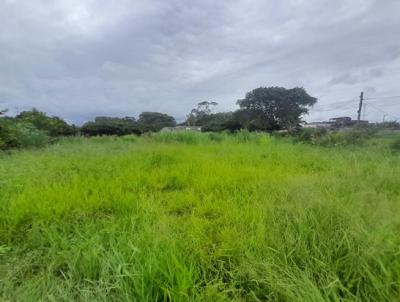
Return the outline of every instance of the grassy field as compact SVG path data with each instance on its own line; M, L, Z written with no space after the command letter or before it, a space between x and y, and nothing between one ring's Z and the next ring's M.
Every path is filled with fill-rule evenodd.
M140 137L68 139L42 150L23 151L0 155L0 301L400 301L400 154L381 148L330 148L293 144L288 141L261 135L241 133L235 136L184 133Z

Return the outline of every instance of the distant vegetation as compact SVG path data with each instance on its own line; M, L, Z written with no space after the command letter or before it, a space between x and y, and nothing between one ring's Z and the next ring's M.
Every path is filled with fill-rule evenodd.
M108 135L119 135L117 136L132 134L141 134L141 132L138 125L133 117L118 118L106 117L96 117L94 121L88 122L83 125L80 129L81 134L89 136Z
M232 133L241 130L269 132L284 130L290 135L294 137L293 141L328 146L349 145L347 144L361 145L371 138L379 137L377 129L387 129L392 130L400 128L400 124L395 122L381 124L345 132L339 131L335 132L317 129L300 129L301 119L318 100L311 96L302 88L287 89L282 87L260 87L247 93L244 99L238 100L239 109L232 112L215 112L215 108L219 103L212 101L203 101L198 103L196 108L192 109L185 121L178 125L199 126L205 132L227 132ZM35 109L22 112L15 117L0 117L0 150L19 148L40 147L55 141L61 137L78 135L91 136L116 135L116 136L135 135L159 131L163 128L177 125L176 119L168 114L156 112L143 112L137 118L128 116L123 118L115 117L101 116L85 123L80 127L66 123L62 118L54 116L50 117ZM0 116L4 115L6 111L0 111ZM397 144L393 142L393 148L397 148Z
M41 112L36 109L32 109L31 111L24 111L16 116L16 122L21 123L29 124L33 126L37 129L44 132L48 135L52 137L63 136L68 136L76 134L76 127L68 124L62 119L58 117L54 116L49 118L45 113Z
M308 95L303 88L286 89L279 87L260 87L247 94L245 99L237 101L240 109L234 112L220 113L212 113L212 107L216 106L217 102L200 102L197 107L191 111L183 125L196 126L201 126L204 131L228 131L232 132L241 129L245 129L257 131L269 131L296 126L300 120L300 116L308 112L308 108L315 103L316 99ZM137 120L133 117L120 118L116 117L96 117L94 121L87 122L80 128L73 125L69 125L62 119L58 117L51 117L35 109L21 113L14 118L4 116L0 120L0 148L3 149L39 146L52 138L80 134L88 136L107 135L117 135L140 134L148 132L156 132L165 127L175 126L176 122L173 117L164 113L154 112L144 112L140 114ZM30 142L25 140L30 134L34 137ZM6 113L2 111L0 115Z
M84 135L90 136L103 135L115 135L119 136L123 135L134 134L139 135L146 132L156 132L165 127L174 126L177 124L173 117L166 114L155 112L144 112L139 115L139 119L137 120L133 117L118 118L104 117L96 117L94 122L86 122L79 131Z
M49 117L44 113L34 109L30 111L25 111L14 117L0 117L0 149L7 150L5 149L17 148L40 147L45 145L51 141L54 137L61 136L74 135L76 130L74 126L71 126L61 119L57 117Z

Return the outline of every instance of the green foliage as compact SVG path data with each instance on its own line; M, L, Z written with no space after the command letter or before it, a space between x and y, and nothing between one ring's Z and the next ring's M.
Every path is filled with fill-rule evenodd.
M304 128L297 132L295 137L293 139L297 142L313 144L320 144L321 140L328 134L328 130L327 129L319 128L314 129L312 128Z
M244 131L234 135L210 133L182 133L146 135L127 142L126 137L66 138L40 152L23 151L0 157L0 300L9 301L397 301L400 294L399 222L400 218L400 156L377 148L317 148L313 146L294 144L262 134Z
M48 136L46 132L39 130L31 124L23 122L20 122L13 118L6 117L2 117L0 120L0 150L5 150L15 148L43 147L50 142L50 138Z
M295 135L294 140L297 142L301 142L318 145L327 146L337 146L366 145L370 139L374 137L376 130L372 129L364 128L356 128L351 130L347 130L329 131L325 129L317 129L308 128L298 131Z
M24 111L15 117L0 117L0 150L5 150L19 148L42 147L53 141L55 136L66 136L75 134L76 128L68 124L60 118L56 117L48 117L46 114L35 109L30 110L32 111ZM7 112L3 110L4 111L0 111L0 116Z
M234 113L230 112L222 112L224 113L219 113L211 114L206 117L204 117L201 125L202 127L202 131L209 132L217 132L226 131L233 132L238 130L242 127L241 126Z
M234 141L241 143L249 143L258 144L263 141L269 140L269 135L261 132L251 132L247 130L240 130L233 135L231 136Z
M167 127L171 127L176 125L176 121L175 121L174 117L168 115L163 113L153 112L144 112L139 115L138 123L141 128L142 132L157 132L161 130L162 128Z
M228 132L224 133L213 133L213 132L205 134L200 132L189 131L177 132L165 132L148 134L143 136L146 141L161 143L174 143L197 144L207 144L211 142L219 143L224 141L232 143L253 143L258 144L262 142L268 141L270 139L269 135L264 133L258 132L250 132L246 130L241 130L232 134Z
M197 107L197 108L192 109L185 122L186 125L193 126L203 126L209 121L211 113L212 113L212 106L217 106L218 104L217 102L209 101L198 102Z
M18 138L18 147L23 148L28 148L32 147L37 148L46 146L51 140L50 138L45 131L37 129L36 127L28 123L18 123L17 125L18 133L19 131Z
M215 102L211 102L206 101L198 103L197 108L193 109L186 119L185 124L190 125L201 126L203 132L219 132L226 131L233 132L241 129L241 125L238 120L236 115L232 112L226 112L212 113L212 107L219 104Z
M289 129L295 127L300 123L302 115L308 113L308 108L312 106L316 103L317 99L309 95L304 88L298 88L288 89L281 87L261 87L247 93L245 98L236 102L241 108L236 114L243 127L249 130L256 130L269 131L283 129Z
M96 117L95 121L86 123L82 126L80 130L82 134L89 136L108 135L115 135L120 136L132 134L137 134L137 135L141 133L140 127L134 118L128 117L123 118L103 117Z
M68 124L62 119L58 117L54 116L49 118L44 112L41 112L36 109L33 109L29 111L24 111L15 117L19 122L28 123L32 125L37 129L45 132L49 135L53 137L60 136L65 136L74 135L76 131L75 127Z
M206 136L202 135L200 132L190 131L184 131L180 132L171 132L151 133L144 136L145 139L153 142L164 143L176 143L197 144L204 143L206 140Z
M3 117L1 118L0 119L0 150L2 150L9 149L14 147L18 147L18 133L19 133L14 120L10 118Z
M212 132L208 134L208 138L210 141L221 142L226 139L226 134L222 133L214 133Z

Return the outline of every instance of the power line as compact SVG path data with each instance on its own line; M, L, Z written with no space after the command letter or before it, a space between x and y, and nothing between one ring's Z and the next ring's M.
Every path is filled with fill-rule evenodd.
M348 99L350 100L336 101L335 102L328 104L322 104L329 107L330 106L334 106L342 104L346 104L350 102L354 102L357 100L355 99Z
M323 109L312 109L309 111L316 112L331 112L340 110L344 109L347 110L351 108L353 108L353 104L352 106L341 107L339 108Z
M387 113L383 110L371 104L369 104L369 106L381 112L386 114Z
M336 101L333 103L331 104L339 104L353 102L358 100L354 98L351 99L338 101Z
M380 108L375 106L370 102L362 104L363 101L372 100L380 100L400 98L400 95L395 95L391 96L385 96L379 97L379 96L364 98L360 95L360 101L354 98L346 100L342 100L328 104L324 104L320 109L311 109L310 111L315 113L342 110L346 110L354 107L356 101L358 104L358 112L357 110L358 119L360 119L362 113L364 119L367 113L366 108L367 104L376 110L377 110L383 114L383 122L387 116L394 118L396 121L400 119L399 117L396 117L391 114L389 114L385 111ZM375 103L377 102L372 102ZM397 104L392 104L395 105Z
M383 121L387 115L388 116L394 118L395 122L396 121L400 119L399 117L392 116L394 115L389 114L380 108L376 107L376 106L369 103L368 104L369 106L379 111L383 114Z
M375 97L366 98L363 100L367 100L382 99L387 99L396 98L400 98L400 95L395 95L397 96L391 96Z

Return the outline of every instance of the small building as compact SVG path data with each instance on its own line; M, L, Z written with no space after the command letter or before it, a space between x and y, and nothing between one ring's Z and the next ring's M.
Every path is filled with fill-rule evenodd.
M194 131L201 132L202 131L201 127L197 126L176 126L174 127L165 127L161 129L161 132L177 132L190 131Z
M353 124L358 121L352 120L352 118L350 117L338 117L334 118L331 118L330 121L331 122L335 124L337 126L349 126Z

